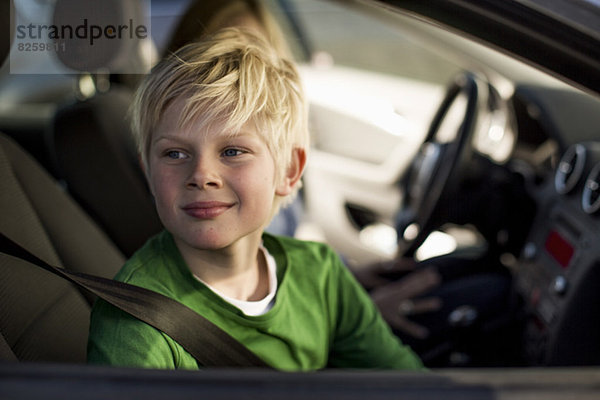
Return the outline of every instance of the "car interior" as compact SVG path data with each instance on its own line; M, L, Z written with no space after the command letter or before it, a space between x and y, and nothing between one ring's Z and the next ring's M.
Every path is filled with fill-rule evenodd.
M557 69L570 78L558 79L521 61L459 35L456 29L425 23L411 13L423 11L419 5L397 12L389 6L367 1L333 2L289 1L268 1L289 35L302 34L293 44L296 54L306 53L307 42L318 47L307 26L347 6L359 27L365 14L386 29L400 24L407 41L439 52L449 65L442 73L432 72L436 80L393 77L391 73L337 63L336 47L311 50L299 63L309 101L313 139L309 163L304 177L300 220L292 220L295 237L329 242L352 270L400 256L423 261L473 248L495 258L511 275L510 295L517 305L506 317L519 326L518 358L492 367L564 367L600 365L600 294L600 250L596 244L600 235L600 88L572 81L568 65ZM16 0L1 1L2 52L0 82L0 232L49 264L110 279L147 239L162 229L142 172L126 116L140 74L89 74L90 64L66 74L12 75L9 52L15 41ZM11 367L23 364L84 365L90 310L96 296L28 262L0 251L0 365ZM143 54L119 47L92 69L112 68L119 63L149 64ZM153 1L154 12L171 5L175 10L162 41L191 18L183 18L188 1ZM444 347L432 367L472 367L457 349ZM597 370L547 378L556 385L597 381ZM369 384L381 388L380 396L402 384L413 388L416 394L428 384L400 379L387 388L383 374ZM494 319L494 326L461 326L455 333L469 338L474 329L496 332L503 323ZM135 1L107 1L115 15L128 16ZM474 398L494 398L494 392L476 380L469 393ZM289 375L269 392L274 398L287 388L301 383ZM426 398L452 392L447 380L433 382L442 391L419 392ZM224 391L233 375L205 375ZM184 382L187 377L169 378L154 376L164 386ZM267 381L260 377L245 376L242 387ZM46 7L71 6L72 0L45 2ZM149 378L142 375L132 379L140 386ZM118 380L118 370L105 374ZM370 378L357 378L356 387ZM519 373L504 378L520 380Z
M110 85L110 89L87 98L71 98L60 105L50 119L52 123L44 132L48 150L49 169L56 172L53 177L7 135L2 136L4 189L2 232L35 253L52 265L62 265L69 269L112 278L124 260L150 236L161 229L137 159L125 116L133 90L117 83ZM20 304L20 307L2 306L7 313L2 329L3 335L19 360L84 362L89 313L93 297L69 283L36 268L14 268L14 260L3 255L3 281L7 286L3 294L6 304ZM18 293L29 284L33 292L41 295L23 297ZM128 15L116 8L115 15ZM118 50L113 53L115 59L121 57ZM116 1L115 7L127 7ZM59 184L68 187L69 195Z

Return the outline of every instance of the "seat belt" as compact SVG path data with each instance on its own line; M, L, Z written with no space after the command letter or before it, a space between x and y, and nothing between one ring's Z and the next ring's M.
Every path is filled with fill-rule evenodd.
M208 367L241 367L272 368L226 332L204 317L183 304L159 293L137 286L93 275L66 270L62 268L50 265L4 235L0 232L0 252L26 261L55 274L91 292L116 307L163 332L177 342L202 365Z
M3 334L0 331L0 361L18 361L18 359L10 347Z

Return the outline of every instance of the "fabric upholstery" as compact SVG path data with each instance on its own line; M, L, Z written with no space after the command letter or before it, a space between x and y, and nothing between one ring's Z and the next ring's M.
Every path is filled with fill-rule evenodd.
M108 238L47 173L38 165L36 161L5 135L0 135L0 206L3 215L0 221L0 231L49 263L77 271L112 277L124 262L124 258ZM89 322L90 305L94 297L82 293L71 284L29 263L0 253L0 332L18 359L23 361L84 362Z
M113 87L109 92L97 95L87 100L63 106L57 113L54 120L52 138L53 148L59 173L66 184L69 192L87 212L108 234L127 257L144 244L147 239L162 230L153 202L137 159L136 151L126 118L126 114L132 96L129 90L125 88Z

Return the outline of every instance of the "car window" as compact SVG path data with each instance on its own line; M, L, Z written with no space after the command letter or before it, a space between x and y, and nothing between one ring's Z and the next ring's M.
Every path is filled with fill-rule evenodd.
M267 4L283 27L301 71L309 100L313 147L303 180L303 193L284 216L281 230L299 238L327 241L350 269L395 259L408 230L396 229L410 188L399 184L410 170L449 80L463 67L481 80L485 102L476 115L480 126L473 139L476 152L463 177L454 179L459 190L442 199L439 224L414 256L418 261L471 246L489 251L483 267L496 266L511 277L508 304L498 303L499 318L466 326L473 309L444 305L451 312L435 321L458 322L451 334L444 332L439 352L420 350L420 355L445 357L440 365L456 367L475 366L483 359L485 367L503 367L499 373L470 368L431 379L445 391L464 385L473 393L493 395L495 390L526 391L531 383L542 393L592 394L597 389L600 376L600 330L596 321L600 306L598 294L600 255L598 250L600 193L600 108L598 74L591 73L597 53L600 0L516 0L501 2L445 2L341 0L256 0ZM32 52L19 49L16 37L11 58L0 70L0 133L14 137L52 173L59 175L50 139L54 117L65 104L76 104L86 82L93 87L92 75L67 72L47 46ZM156 375L156 371L93 369L71 366L16 365L0 363L0 379L13 385L0 385L4 392L32 390L37 395L49 386L55 391L101 393L111 390L117 377L121 384L172 393L201 391L223 381L224 394L245 386L266 398L280 387L289 388L288 375L239 377L237 372L223 377L207 371L200 376L177 377ZM381 393L381 378L392 382L386 392L414 391L413 377L354 373L315 377L315 390L354 391ZM179 18L193 0L138 0L148 6L153 44L161 55ZM15 345L12 329L28 314L25 301L54 290L45 280L26 279L17 301L4 302L16 318L6 319L0 337ZM18 7L15 23L23 26L47 24L57 0L14 0ZM459 96L441 124L436 138L444 145L452 143L466 116L464 99ZM482 294L489 298L500 285L475 286L477 279L459 282L448 276L461 298ZM60 220L80 226L70 209L52 211L49 191L43 190L34 198ZM419 321L413 300L398 297L401 302L391 303L392 320L398 315ZM390 8L418 9L412 28ZM53 246L68 243L44 225ZM80 235L72 235L70 247L81 254L96 254L74 244ZM587 365L597 366L592 370L537 367ZM39 339L55 337L56 332L44 324ZM450 293L446 287L414 300ZM536 366L534 372L505 369L515 366ZM520 56L514 60L497 51L503 48ZM19 234L29 230L21 220L15 225ZM75 191L63 180L57 190ZM506 329L505 323L518 323L518 332ZM459 11L469 9L476 16L469 19ZM126 78L114 75L116 89ZM97 180L86 179L88 186L101 186ZM23 160L21 153L13 152L7 157ZM291 379L305 384L312 376ZM419 252L427 247L435 250L424 256ZM539 19L539 15L555 16L557 20ZM579 83L577 88L568 87L563 81ZM78 164L93 163L80 155ZM15 219L10 208L2 217ZM588 81L587 93L578 91ZM564 33L585 32L580 37ZM30 289L37 283L43 290ZM180 385L187 378L195 382ZM3 188L5 196L14 192ZM125 192L116 191L124 200Z
M400 76L444 85L456 71L457 67L443 58L426 48L408 34L369 15L334 3L315 0L289 0L289 10L295 18L311 52L315 62L331 62L335 64L359 69Z
M288 0L275 3L286 18L280 18L283 22L288 21L287 28L290 44L300 62L310 108L310 115L314 149L343 158L380 166L394 156L408 157L424 134L440 99L442 88L460 68L424 46L394 24L385 24L377 16L335 3L312 0ZM400 155L398 148L406 149Z

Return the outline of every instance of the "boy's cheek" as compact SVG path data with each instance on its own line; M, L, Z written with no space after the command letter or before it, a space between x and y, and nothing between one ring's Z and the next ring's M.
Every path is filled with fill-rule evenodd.
M174 181L175 183L174 177L170 178L163 173L158 172L151 168L146 175L148 183L149 188L152 194L155 198L159 197L163 197L165 193L169 191L169 187L173 186Z

